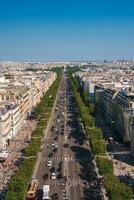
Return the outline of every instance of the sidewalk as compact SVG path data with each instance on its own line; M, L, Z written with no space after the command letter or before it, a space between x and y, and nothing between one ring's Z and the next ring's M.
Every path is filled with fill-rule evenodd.
M115 176L124 176L129 173L131 175L132 174L133 176L134 172L134 167L133 166L123 162L116 160L118 159L113 159L114 172Z
M25 148L28 144L27 141L30 140L31 136L32 133L36 126L36 122L37 121L33 120L32 121L26 120L23 126L18 133L14 139L9 146L7 150L9 151L9 154L5 162L0 164L0 193L4 190L5 190L7 185L10 181L11 178L17 170L18 168L17 164L18 165L21 161L21 150Z
M106 194L106 189L105 189L103 184L101 184L101 189L102 199L104 200L108 200L107 193ZM97 174L98 180L100 180L101 176L99 174L99 170L96 163L95 159L93 159L93 163L96 174ZM86 133L83 123L81 123L83 131L84 131L84 132L86 136ZM89 147L90 147L90 144L88 140L87 142ZM91 151L91 148L90 149ZM93 156L93 155L92 154L92 156Z
M118 144L117 146L112 146L114 145L110 144L111 147L115 147L110 149L112 150L108 152L109 155L113 162L114 171L114 175L131 187L134 188L134 160L129 149L129 148L122 144Z

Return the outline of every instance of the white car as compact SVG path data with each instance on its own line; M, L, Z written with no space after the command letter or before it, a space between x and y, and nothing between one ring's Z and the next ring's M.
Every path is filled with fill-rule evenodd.
M59 117L57 120L58 124L60 121Z
M51 175L51 179L54 179L52 180L56 179L56 175L54 171Z
M55 143L53 141L52 146L55 146Z
M58 144L56 143L54 144L55 148L58 148Z
M49 160L46 165L46 166L51 167L52 166L52 162L53 161Z

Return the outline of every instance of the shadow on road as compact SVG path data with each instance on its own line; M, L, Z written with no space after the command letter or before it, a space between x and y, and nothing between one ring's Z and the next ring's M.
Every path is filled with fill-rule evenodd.
M69 117L68 115L69 120L67 125L68 129L69 127L70 137L74 139L74 143L70 148L73 153L74 153L76 161L80 164L80 173L78 174L83 183L83 186L81 186L83 191L83 198L82 196L81 200L100 200L102 199L101 194L101 189L100 182L97 177L97 175L94 168L92 155L90 149L86 147L86 137L85 133L84 133L82 125L79 119L79 113L76 107L75 101L74 97L70 97L68 106L69 108L69 112L68 110Z
M79 175L81 179L85 185L84 187L83 185L83 193L84 195L82 199L84 200L88 199L92 200L91 199L95 200L94 199L100 200L102 199L100 193L100 187L101 189L100 183L97 177L96 173L94 169L94 164L93 166L91 152L90 150L83 147L77 146L72 146L71 149L75 154L75 159L76 157L77 163L78 161L81 167L81 171Z
M37 194L38 199L36 200L42 200L43 194L43 193L42 189L39 189L37 193Z

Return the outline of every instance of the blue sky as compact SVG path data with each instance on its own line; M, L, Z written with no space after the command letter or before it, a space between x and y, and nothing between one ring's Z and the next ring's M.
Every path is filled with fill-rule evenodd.
M134 58L134 11L133 13L134 4L134 0L0 0L0 60L34 60L32 61L40 60L77 60L114 59L121 59Z

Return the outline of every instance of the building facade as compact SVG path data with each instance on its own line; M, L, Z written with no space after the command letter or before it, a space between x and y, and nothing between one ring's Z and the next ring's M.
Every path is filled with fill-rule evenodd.
M0 151L5 150L6 150L11 140L13 140L15 136L16 136L26 120L28 115L32 112L34 108L41 100L41 99L46 92L56 79L57 75L56 73L51 72L41 73L43 72L37 73L19 73L17 72L14 76L12 73L12 80L5 81L5 80L2 76L0 79Z

